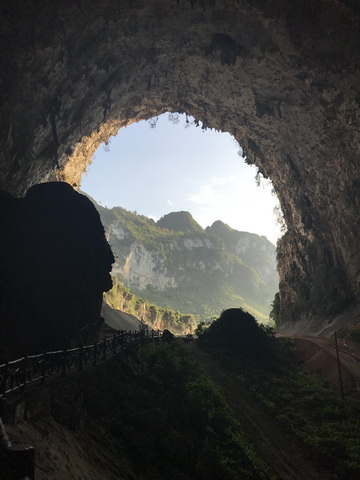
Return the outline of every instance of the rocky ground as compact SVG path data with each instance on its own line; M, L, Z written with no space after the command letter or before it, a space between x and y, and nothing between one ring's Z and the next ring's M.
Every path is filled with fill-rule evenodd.
M35 446L36 456L36 465L35 476L36 480L115 480L126 479L124 461L118 454L115 444L102 428L98 425L88 425L83 431L75 432L57 422L50 416L29 424L24 421L6 428L9 437L13 444L27 444Z

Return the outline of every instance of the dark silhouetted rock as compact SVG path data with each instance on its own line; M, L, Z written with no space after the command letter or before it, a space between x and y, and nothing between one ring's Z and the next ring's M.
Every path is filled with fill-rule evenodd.
M109 274L114 258L104 235L104 231L97 212L89 200L84 196L79 194L68 184L59 182L40 184L30 188L25 198L16 199L1 191L0 198L0 249L7 254L1 257L0 272L1 302L0 300L1 332L0 358L11 357L25 353L35 353L67 346L80 341L79 330L90 324L103 322L100 316L103 292L111 288L111 278Z

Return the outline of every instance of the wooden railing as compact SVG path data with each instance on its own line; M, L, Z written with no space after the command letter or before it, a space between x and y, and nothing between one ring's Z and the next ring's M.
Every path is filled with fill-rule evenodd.
M24 391L28 385L37 382L43 385L48 377L61 376L65 376L68 371L75 370L81 371L87 365L95 366L97 363L106 359L108 355L114 355L119 351L123 350L129 342L143 338L156 338L161 336L162 332L146 328L139 331L119 331L111 337L107 337L97 343L70 349L59 350L36 355L25 356L16 360L10 361L0 365L0 398L11 393Z

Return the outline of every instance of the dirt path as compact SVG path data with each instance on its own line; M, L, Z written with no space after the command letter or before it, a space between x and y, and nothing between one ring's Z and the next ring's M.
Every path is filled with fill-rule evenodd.
M304 368L311 373L316 374L335 388L339 390L339 379L336 350L334 345L328 340L320 337L300 336L289 337L294 341L294 350L299 359L303 362ZM344 391L345 394L353 394L360 397L360 358L350 352L346 352L342 348L339 352L339 357L341 368L341 373Z
M195 342L190 342L185 348L189 351L192 357L209 378L221 387L228 402L236 414L253 444L258 451L259 455L268 465L272 467L276 475L282 480L329 480L333 477L327 472L322 471L310 460L300 446L282 430L276 420L268 416L238 381L235 375L223 369L216 361L214 357L198 348Z

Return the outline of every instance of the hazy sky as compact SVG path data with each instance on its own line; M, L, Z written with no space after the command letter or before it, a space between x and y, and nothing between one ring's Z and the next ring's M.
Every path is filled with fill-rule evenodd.
M180 124L174 124L168 120L168 114L159 117L155 128L151 128L149 122L143 121L121 129L116 137L112 137L108 147L102 146L98 149L91 164L82 178L81 188L98 202L107 207L119 206L157 220L167 213L184 210L189 211L197 222L204 228L219 219L235 229L264 235L275 244L281 229L277 224L272 210L278 201L271 193L271 186L263 186L257 187L255 182L256 168L248 166L238 154L239 146L230 134L217 132L213 130L203 131L193 124L186 128L185 115L180 116Z

